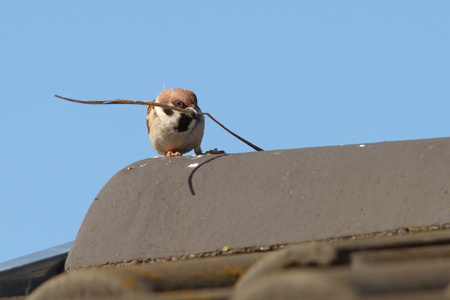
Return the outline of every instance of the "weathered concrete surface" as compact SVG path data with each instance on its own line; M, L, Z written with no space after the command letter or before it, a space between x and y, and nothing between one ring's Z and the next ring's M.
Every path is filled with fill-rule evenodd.
M184 255L215 250L227 246L231 248L293 242L379 231L403 227L446 223L450 221L450 138L343 146L284 150L213 156L146 159L135 163L118 172L97 195L85 218L66 262L66 269L132 260Z

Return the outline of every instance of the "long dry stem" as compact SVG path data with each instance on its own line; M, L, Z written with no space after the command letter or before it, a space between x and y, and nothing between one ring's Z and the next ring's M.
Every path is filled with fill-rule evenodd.
M158 103L154 101L145 101L125 100L121 99L111 100L78 100L57 95L53 95L56 97L65 100L78 103L87 104L132 104L137 105L156 106L177 111L184 113L193 114L193 112L179 107ZM211 120L215 122L229 133L257 151L264 151L264 150L241 137L230 130L214 118L208 113L204 112L200 112L196 113L208 116Z

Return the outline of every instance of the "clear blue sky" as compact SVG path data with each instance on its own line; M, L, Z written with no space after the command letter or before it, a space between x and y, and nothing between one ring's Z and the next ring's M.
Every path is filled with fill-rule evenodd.
M146 106L91 106L56 100L54 94L81 99L116 99L153 100L162 89L180 87L193 90L198 96L200 106L237 133L266 150L324 146L450 136L450 1L81 1L44 1L0 1L0 76L1 88L0 129L2 141L0 149L0 262L74 240L86 212L98 192L115 173L130 163L157 155L150 145L145 124ZM207 119L203 150L218 148L231 153L253 151Z

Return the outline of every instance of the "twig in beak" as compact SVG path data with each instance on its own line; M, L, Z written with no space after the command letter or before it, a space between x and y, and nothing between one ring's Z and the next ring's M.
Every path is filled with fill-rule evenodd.
M83 101L60 96L58 95L53 95L56 97L65 100L78 103L87 104L130 104L151 106L155 106L173 110L178 111L182 113L195 114L200 114L208 116L211 120L215 122L224 129L232 135L240 140L252 148L257 151L264 151L264 150L251 143L233 132L227 128L208 113L204 112L196 112L196 110L192 108L191 110L187 110L179 107L158 103L154 101L145 101L125 100L121 99L111 100L89 100Z

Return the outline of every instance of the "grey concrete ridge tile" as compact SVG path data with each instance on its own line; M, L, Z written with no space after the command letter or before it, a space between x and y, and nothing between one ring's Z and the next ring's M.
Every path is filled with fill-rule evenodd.
M450 138L392 142L371 144L271 151L212 156L165 158L151 158L131 164L114 175L95 198L85 218L66 262L66 269L75 269L89 266L120 263L126 261L142 261L166 257L178 257L225 248L237 248L298 242L381 231L404 227L447 223L450 219Z

